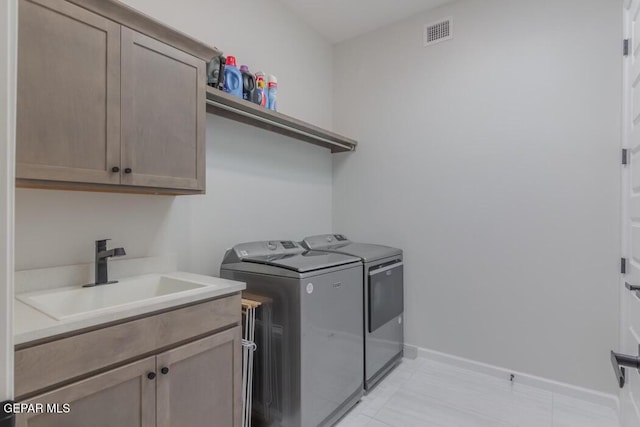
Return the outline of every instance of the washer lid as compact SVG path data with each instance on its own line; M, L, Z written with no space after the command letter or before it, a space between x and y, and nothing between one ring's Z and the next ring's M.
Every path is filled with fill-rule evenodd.
M328 251L355 256L360 258L365 262L369 262L389 257L402 255L403 250L383 245L360 243L355 243L349 240L343 235L330 235L322 235L307 237L301 242L302 246L310 250L317 250Z
M340 253L355 256L360 258L365 262L375 261L376 260L389 257L402 255L402 250L396 248L380 245L373 244L353 243L354 242L342 245L338 244L332 247L326 249Z
M300 254L279 254L263 256L249 257L244 258L243 261L279 267L294 271L301 273L313 271L347 264L360 262L360 259L352 256L337 253L333 253L313 251L308 251Z

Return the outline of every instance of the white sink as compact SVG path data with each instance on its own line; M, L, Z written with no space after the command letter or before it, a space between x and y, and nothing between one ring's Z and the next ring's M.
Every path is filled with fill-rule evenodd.
M27 294L17 295L17 299L55 319L62 320L81 316L97 314L117 308L124 308L163 300L186 294L198 293L207 290L211 285L164 275L153 274L122 280L118 283L85 288L81 287L69 287Z

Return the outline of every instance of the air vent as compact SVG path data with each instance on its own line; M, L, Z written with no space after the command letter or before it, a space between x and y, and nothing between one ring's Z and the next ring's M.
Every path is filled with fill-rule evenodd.
M447 18L447 19L437 22L430 24L424 25L424 46L428 46L437 43L451 39L453 37L452 26L452 18Z

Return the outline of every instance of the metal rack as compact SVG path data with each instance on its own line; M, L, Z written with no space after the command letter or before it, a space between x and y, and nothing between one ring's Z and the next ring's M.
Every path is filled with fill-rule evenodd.
M257 347L255 341L255 327L256 309L263 304L260 302L243 298L242 303L243 328L242 351L242 401L243 405L242 412L242 427L250 427L251 423L253 379L253 356Z

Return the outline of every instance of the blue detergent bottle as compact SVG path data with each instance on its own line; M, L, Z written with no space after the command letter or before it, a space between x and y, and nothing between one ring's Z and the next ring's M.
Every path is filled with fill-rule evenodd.
M233 56L228 56L226 61L226 65L224 71L224 91L239 98L243 98L243 83L242 74L237 67L236 58Z
M276 77L270 74L268 80L267 103L267 108L274 111L277 111L277 95L278 85Z

